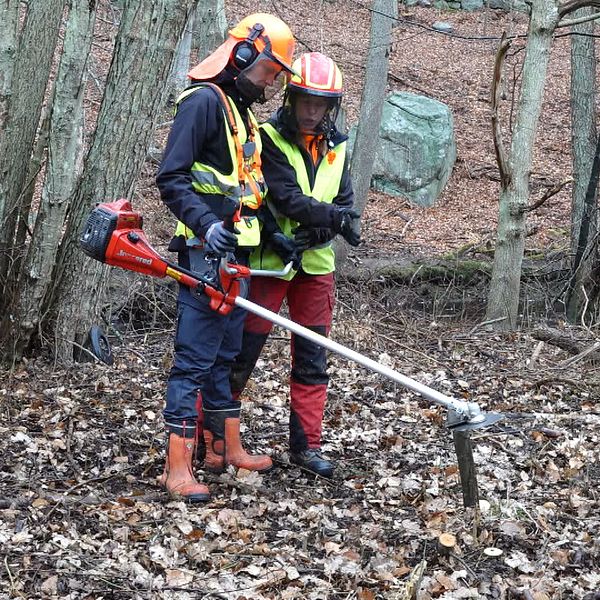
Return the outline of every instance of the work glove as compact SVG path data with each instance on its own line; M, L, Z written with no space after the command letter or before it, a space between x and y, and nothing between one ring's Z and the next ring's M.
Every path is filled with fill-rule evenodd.
M293 270L299 270L301 265L301 252L299 252L294 241L281 232L274 232L269 238L265 244L270 248L281 258L282 262L286 265L291 262Z
M352 209L339 207L334 211L333 228L335 232L342 235L348 244L352 246L358 246L360 242L360 233L359 229L360 215Z
M236 249L238 241L236 235L232 232L227 230L223 222L214 222L208 229L205 236L206 248L208 252L212 252L218 256L224 256L229 252L234 252Z
M294 235L294 242L299 252L302 252L316 246L320 246L329 242L336 236L335 232L328 228L318 228L298 227L291 231Z

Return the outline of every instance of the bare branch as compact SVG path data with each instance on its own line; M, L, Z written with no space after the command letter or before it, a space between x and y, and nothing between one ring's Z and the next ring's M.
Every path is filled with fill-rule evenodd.
M506 151L503 143L498 113L499 102L501 93L500 90L501 86L502 70L506 54L511 45L511 41L506 39L505 31L502 36L500 45L495 58L491 99L492 107L492 113L491 117L495 152L500 175L501 184L503 189L507 188L510 182L512 176L510 168L507 160Z
M561 28L568 27L579 24L598 19L600 18L600 12L589 15L583 17L572 19L567 21L561 22L556 26L556 29Z
M596 7L600 8L600 0L567 0L559 9L559 20L563 18L564 16L573 12L581 8L588 7Z
M535 210L542 206L549 198L558 193L568 184L573 182L573 178L568 178L560 182L559 182L546 191L539 199L525 209L527 213Z

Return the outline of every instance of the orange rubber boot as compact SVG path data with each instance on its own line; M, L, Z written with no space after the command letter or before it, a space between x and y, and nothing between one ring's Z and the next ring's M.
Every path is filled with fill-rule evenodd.
M196 481L192 469L192 459L195 449L195 440L191 438L185 438L170 432L169 437L165 470L159 481L173 497L183 499L191 503L207 502L210 498L210 493L207 486Z
M206 448L204 460L204 468L208 471L214 473L222 473L225 469L225 441L215 438L212 432L205 429L203 433Z
M247 470L261 472L267 472L273 468L273 464L271 458L267 455L251 455L246 452L242 446L240 435L240 418L226 417L224 421L225 439L225 462L239 468L243 468Z

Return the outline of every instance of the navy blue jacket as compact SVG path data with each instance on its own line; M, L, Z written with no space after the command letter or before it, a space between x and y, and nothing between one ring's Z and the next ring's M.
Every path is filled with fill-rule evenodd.
M193 189L191 169L193 162L200 162L211 166L223 173L230 173L233 168L228 146L226 128L228 127L220 100L215 92L209 88L203 88L187 96L179 105L168 139L156 180L162 200L179 221L187 225L201 240L210 225L234 213L236 206L233 201L228 201L223 195L209 194L200 194ZM249 105L238 93L231 77L226 72L214 81L235 103L247 125L247 109ZM169 249L178 250L177 243Z

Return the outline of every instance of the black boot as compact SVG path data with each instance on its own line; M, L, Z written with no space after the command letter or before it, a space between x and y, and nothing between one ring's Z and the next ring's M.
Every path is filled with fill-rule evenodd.
M318 449L307 449L297 453L291 452L290 457L291 462L298 465L302 468L322 477L331 478L333 474L334 466L333 462L326 459L321 455L321 450L317 448Z

